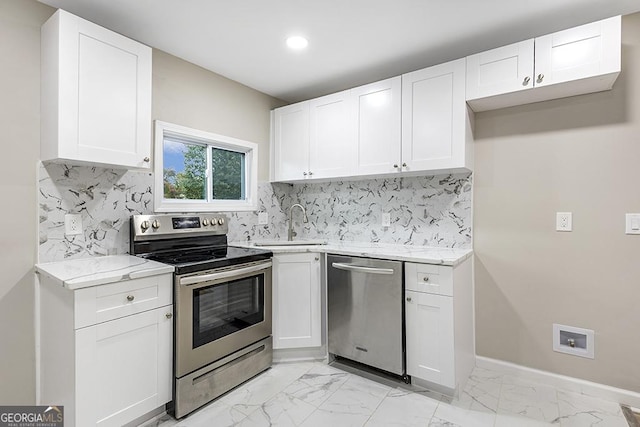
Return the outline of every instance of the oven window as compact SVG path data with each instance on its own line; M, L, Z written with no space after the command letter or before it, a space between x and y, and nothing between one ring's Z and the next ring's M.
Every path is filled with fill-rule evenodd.
M264 321L264 274L227 282L196 290L193 293L193 347L196 348L235 332Z

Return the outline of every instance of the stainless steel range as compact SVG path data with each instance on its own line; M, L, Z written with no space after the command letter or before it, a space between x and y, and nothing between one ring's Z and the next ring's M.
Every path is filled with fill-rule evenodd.
M227 218L221 214L199 215L134 215L131 219L131 254L174 266L174 313L174 374L173 408L169 408L179 419L269 367L272 362L271 290L272 253L266 250L228 247L227 242Z

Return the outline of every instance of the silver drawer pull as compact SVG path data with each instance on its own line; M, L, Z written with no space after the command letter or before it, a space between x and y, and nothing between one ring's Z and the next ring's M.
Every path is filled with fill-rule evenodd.
M170 313L166 313L165 315L167 319L171 319L173 316L173 314L169 312Z
M134 295L129 295L126 297L127 301L131 302L132 301L135 299Z
M429 277L428 276L424 276L423 279L424 282L428 282L429 281Z
M338 263L332 263L332 267L343 270L374 274L380 274L389 275L394 274L394 270L387 268L379 268L360 266L350 264Z
M406 299L409 303L410 301L411 303L412 299L411 297L407 297Z
M544 78L544 73L543 75L542 73L537 76L537 83L542 83L542 82Z

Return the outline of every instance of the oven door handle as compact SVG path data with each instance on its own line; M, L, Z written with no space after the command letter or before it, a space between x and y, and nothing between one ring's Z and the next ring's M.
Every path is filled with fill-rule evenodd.
M242 268L229 270L220 272L186 277L180 278L179 283L182 286L187 286L199 283L229 278L241 275L262 271L272 267L272 262L268 261L260 264Z

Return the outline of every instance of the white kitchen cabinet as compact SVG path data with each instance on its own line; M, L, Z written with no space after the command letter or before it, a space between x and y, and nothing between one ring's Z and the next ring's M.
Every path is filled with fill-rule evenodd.
M414 383L426 382L438 386L454 395L463 388L475 364L473 316L473 296L471 270L471 258L455 266L447 266L412 263L405 263L405 311L406 333L406 363L407 373Z
M172 339L173 333L172 274L163 274L74 290L66 289L45 276L40 277L39 295L40 303L39 341L40 403L65 405L65 426L121 426L163 406L172 399Z
M273 180L287 182L314 179L341 178L396 173L402 171L399 167L401 128L401 76L276 109L273 113Z
M402 158L397 160L403 172L415 173L443 171L465 171L472 170L472 117L465 104L465 59L457 60L402 75Z
M272 291L273 305L273 349L288 349L321 346L321 324L322 320L321 311L321 255L317 253L282 253L273 255L273 287Z
M561 31L467 57L467 101L474 111L480 111L606 90L611 89L621 69L621 17L617 16L600 21Z
M310 134L309 141L310 152L308 177L321 179L353 175L355 171L357 150L355 137L354 100L351 92L347 90L309 101Z
M274 164L273 177L274 181L293 181L307 178L309 171L309 100L275 109L273 116L274 135L273 148L273 160Z
M351 93L355 106L355 123L356 127L355 144L357 148L355 171L357 175L374 175L394 173L399 171L399 161L401 154L401 76L392 78L352 89Z
M151 146L151 79L152 55L151 48L59 9L41 28L41 76L42 92L41 115L41 160L46 161L60 161L72 163L89 163L121 168L150 168Z

